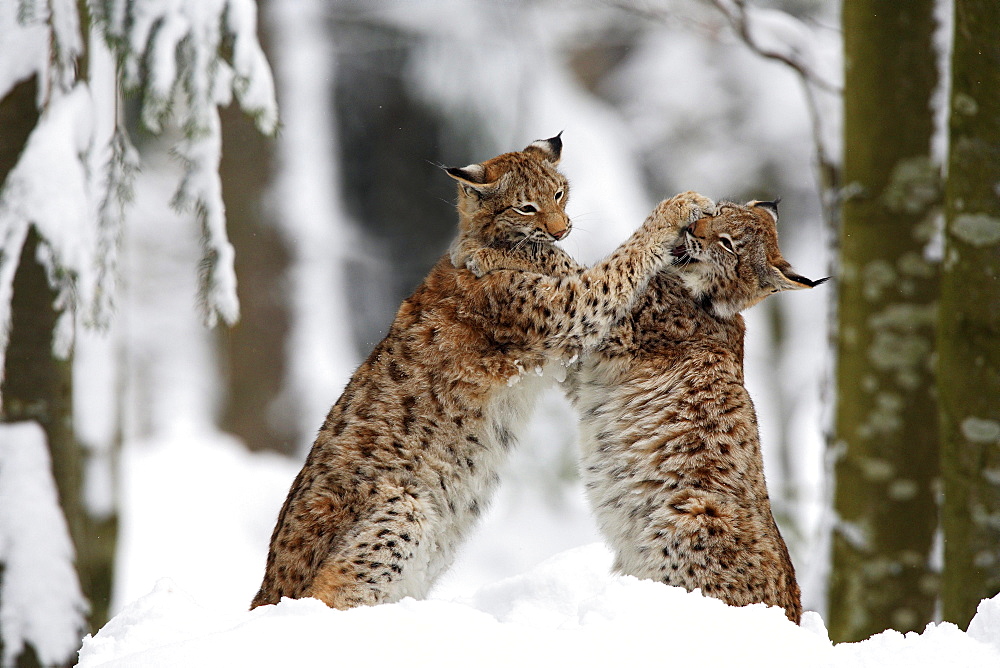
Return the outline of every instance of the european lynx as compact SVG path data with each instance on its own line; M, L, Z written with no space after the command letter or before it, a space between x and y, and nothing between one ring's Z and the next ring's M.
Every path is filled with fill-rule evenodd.
M616 554L615 571L703 592L735 606L760 602L783 607L790 620L801 620L800 595L787 549L772 516L765 482L755 412L743 384L743 320L739 313L774 292L811 287L819 283L794 274L777 247L776 203L752 202L745 206L720 202L717 214L689 225L672 251L675 266L656 275L634 309L611 330L605 342L584 357L565 385L581 417L582 479L602 532ZM481 256L479 270L513 267L501 258Z
M606 343L585 359L574 385L574 402L581 414L582 468L586 489L602 530L616 552L616 571L694 589L736 606L762 602L784 608L789 619L798 623L801 616L800 592L785 544L773 519L764 476L755 411L743 384L744 322L739 312L780 291L814 287L818 282L796 275L779 251L776 229L777 209L774 203L752 202L745 206L721 202L716 216L699 220L685 230L682 242L674 248L675 270L658 274L631 313L611 331Z
M555 369L604 337L613 322L626 314L653 274L667 264L680 227L698 218L707 200L693 195L677 198L670 219L652 219L615 253L592 269L568 271L558 277L526 272L498 272L482 280L444 256L416 291L403 302L388 333L354 374L326 419L304 465L292 485L273 532L264 579L251 607L278 602L281 597L316 597L332 607L345 608L423 596L452 561L456 548L489 502L498 483L498 471L530 411L535 393L549 381L545 370ZM458 257L487 245L526 258L543 257L555 267L565 255L551 245L571 229L564 209L568 196L568 183L556 169L562 143L557 136L479 164L446 170L458 183L459 238L453 251Z

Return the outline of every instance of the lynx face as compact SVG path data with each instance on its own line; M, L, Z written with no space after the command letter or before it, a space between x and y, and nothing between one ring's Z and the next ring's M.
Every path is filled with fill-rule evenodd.
M567 236L571 228L571 222L565 211L569 195L568 180L555 169L560 159L562 144L560 136L537 141L521 151L504 154L485 162L458 168L447 168L446 172L459 182L460 236L487 245L513 243L551 243Z
M777 202L752 201L744 205L727 202L719 202L716 215L702 218L689 225L683 230L678 243L672 250L675 268L694 298L706 304L718 317L729 317L758 303L770 294L785 290L812 288L828 279L811 280L795 273L780 252L777 236Z

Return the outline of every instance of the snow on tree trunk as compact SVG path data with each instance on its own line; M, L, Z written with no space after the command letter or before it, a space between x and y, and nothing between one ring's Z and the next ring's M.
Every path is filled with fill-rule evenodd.
M931 103L938 77L932 40L935 25L932 0L902 3L860 0L843 4L845 62L844 184L847 194L843 207L838 305L835 435L835 525L829 598L829 628L834 641L859 640L890 627L902 631L923 629L933 616L938 581L929 561L937 522L935 492L938 473L937 406L933 391L932 360L938 267L924 253L933 231L939 197L939 170L930 156L934 124Z
M946 228L938 344L938 386L941 408L944 560L942 599L944 618L965 627L975 613L978 602L1000 592L1000 354L1000 136L1000 116L996 113L1000 94L1000 3L973 0L956 0L955 12L948 178L946 189Z
M53 479L45 431L35 422L0 424L0 665L11 666L25 653L33 653L40 665L51 666L72 663L86 626L87 603L81 591L74 565L74 551Z

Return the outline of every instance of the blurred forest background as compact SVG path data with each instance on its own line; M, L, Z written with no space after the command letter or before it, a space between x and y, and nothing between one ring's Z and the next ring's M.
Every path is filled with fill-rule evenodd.
M60 87L19 62L12 42L0 38L0 299L12 299L0 431L0 500L16 426L30 420L43 427L92 630L167 575L209 604L247 605L261 578L269 534L282 499L323 418L355 367L385 332L398 306L446 248L455 231L454 186L436 165L469 164L563 131L565 172L573 185L573 232L563 245L582 261L596 261L627 236L658 200L685 189L734 200L782 198L780 230L784 254L804 275L835 275L831 285L766 301L748 313L747 381L759 413L771 497L801 580L806 607L823 612L834 640L858 640L884 629L915 630L940 617L965 625L981 599L1000 592L1000 16L1000 5L984 1L686 0L612 1L258 0L256 33L273 76L279 119L276 130L248 82L261 81L261 63L241 72L240 62L252 1L210 4L232 29L211 45L210 59L235 67L236 105L210 85L209 120L201 125L184 115L194 84L161 87L153 48L137 64L112 115L127 133L115 136L120 173L138 167L122 223L96 254L117 256L116 281L98 280L95 301L114 300L105 317L88 318L77 301L87 278L59 266L76 246L52 242L64 230L29 219L16 246L14 177L22 151ZM524 569L561 549L597 540L577 479L572 413L556 391L542 402L489 517L438 594L457 594ZM113 59L93 32L67 71L99 92L98 75L129 68L123 32ZM10 2L3 19L49 31L52 60L61 55L56 13ZM11 613L15 536L0 507L0 611ZM211 137L221 136L220 182L224 214L211 206ZM235 251L236 305L225 300L227 238ZM136 2L89 3L81 35L105 7L143 6ZM150 31L150 45L176 27L166 14ZM182 40L168 58L200 53Z

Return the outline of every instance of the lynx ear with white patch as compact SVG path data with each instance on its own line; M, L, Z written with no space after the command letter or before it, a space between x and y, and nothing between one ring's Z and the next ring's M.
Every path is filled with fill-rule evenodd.
M755 200L747 203L747 207L757 207L762 208L768 212L777 223L778 217L778 205L782 199L778 198L772 201L759 201Z
M789 290L794 290L811 288L821 284L830 279L827 277L816 280L809 279L792 271L790 266L783 268L771 265L772 272L770 283L774 292Z
M537 140L525 148L525 152L533 152L540 153L543 158L554 166L558 164L561 158L562 142L561 137L562 131L559 134L551 138L542 140Z
M445 167L444 170L448 175L457 180L461 184L468 189L472 189L482 194L495 190L497 185L497 181L487 181L486 169L480 164L471 164L465 167Z

